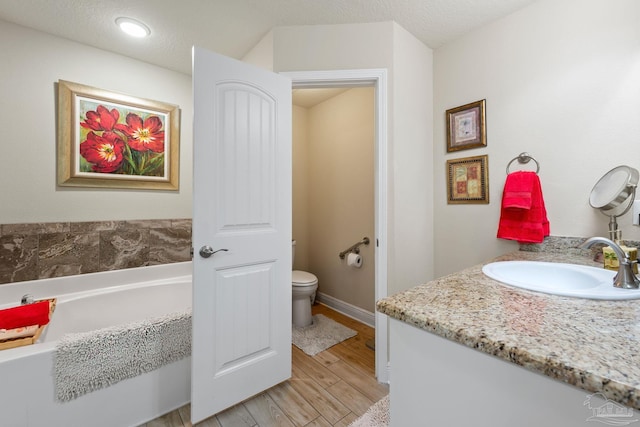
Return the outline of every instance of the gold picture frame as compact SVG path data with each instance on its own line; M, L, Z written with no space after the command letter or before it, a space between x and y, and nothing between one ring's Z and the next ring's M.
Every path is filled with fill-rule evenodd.
M447 177L447 204L489 204L488 159L488 155L484 155L450 160L446 160Z
M156 190L179 190L180 109L176 105L129 96L59 79L57 85L58 90L57 131L57 182L59 186L91 187Z
M483 147L487 146L486 135L486 124L485 109L486 101L485 99L447 110L446 111L447 143L447 152L452 152L474 148Z

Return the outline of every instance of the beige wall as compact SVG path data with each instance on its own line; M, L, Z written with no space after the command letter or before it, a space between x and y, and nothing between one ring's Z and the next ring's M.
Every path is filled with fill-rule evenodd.
M337 254L367 236L374 241L374 88L356 88L345 92L309 109L308 123L309 127L308 152L308 268L319 278L319 291L370 312L375 312L375 265L373 245L362 246L360 254L363 258L363 266L358 269L347 266L346 260L341 260Z
M334 25L318 25L277 27L273 29L273 70L277 72L284 71L356 69L377 68L386 68L391 71L393 67L393 22Z
M0 91L8 102L0 103L0 115L3 119L4 167L0 169L0 193L5 201L0 208L0 223L182 218L190 218L192 207L192 105L190 76L157 67L128 58L4 22L0 22L0 53L2 61ZM389 261L389 291L394 292L429 279L433 273L431 245L428 230L432 221L428 192L431 188L431 159L423 154L424 149L431 146L430 116L431 78L430 67L431 51L393 22L365 24L291 27L276 28L248 55L263 66L277 71L387 68L389 75L387 114L388 122L388 252L405 260L415 259L419 262L411 268L397 268ZM181 111L180 192L57 189L55 185L55 83L59 78L104 89L180 105ZM416 196L395 198L395 180L408 185L403 190ZM25 157L30 160L29 166L33 171L26 180L15 178L23 175ZM396 129L393 124L399 114L404 129ZM408 76L417 80L412 82L401 80ZM424 104L416 105L416 93ZM413 163L408 169L404 163L407 159ZM394 164L397 156L403 164Z
M436 246L435 259L437 277L488 260L497 255L517 248L517 244L496 238L501 196L508 162L524 150L540 161L540 173L552 235L588 237L594 235L606 236L608 218L590 208L588 201L590 190L598 179L611 168L624 163L640 169L640 157L637 152L640 121L640 2L633 0L542 0L506 18L468 34L464 37L437 50L434 57L434 161ZM446 205L445 160L481 154L489 154L490 205ZM445 110L483 98L487 100L488 147L445 155ZM625 238L636 240L640 237L640 228L631 226L631 213L619 219Z
M309 186L309 140L308 109L294 105L292 111L292 181L292 236L296 240L295 259L292 269L309 271L309 216L308 212Z
M273 30L271 30L242 58L242 61L255 65L268 70L273 71L273 42L274 44Z
M389 255L390 270L394 272L389 278L389 288L395 291L414 286L434 278L434 265L433 172L433 64L432 51L401 27L394 24L393 31L393 61L394 71L392 81L394 93L392 108L394 118L393 125L392 165L389 171L393 185L393 193L388 196L393 210L392 232L394 237L394 245Z
M640 5L636 0L542 0L525 9L482 28L436 50L432 64L431 51L393 22L366 24L275 28L254 53L256 60L278 71L365 68L389 69L388 137L389 141L388 215L389 289L394 292L514 249L515 243L495 239L505 167L509 160L524 150L538 158L553 235L587 236L606 233L606 218L588 207L588 194L595 181L609 169L620 164L640 167L633 150L640 125L639 33ZM5 201L0 208L0 223L191 217L191 77L0 21L0 90L6 102L0 103L3 131L3 166L0 170L0 193ZM181 192L62 190L55 188L55 94L53 82L63 79L180 105L182 111ZM489 153L491 205L446 205L444 164L447 159ZM483 98L487 99L488 147L445 155L444 110ZM627 215L620 220L624 236L638 241L640 233ZM25 157L33 173L22 180ZM430 96L433 91L434 109L430 111Z
M192 104L190 76L174 72L125 57L0 21L0 91L3 100L0 104L0 114L2 126L2 166L0 170L0 192L3 202L0 206L0 224L14 223L179 218L191 218L192 177ZM60 79L134 96L180 105L181 113L180 192L138 191L56 188L56 90L54 83Z
M362 24L280 27L273 29L273 68L276 72L287 71L383 68L388 69L388 103L384 106L388 121L388 172L387 189L388 207L387 211L388 287L390 294L426 281L433 277L433 210L432 138L432 51L396 24L392 22ZM402 128L396 125L396 120L402 124Z

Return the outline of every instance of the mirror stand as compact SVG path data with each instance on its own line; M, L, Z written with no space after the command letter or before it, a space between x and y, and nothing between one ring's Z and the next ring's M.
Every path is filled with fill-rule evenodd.
M622 165L612 169L599 180L593 188L590 195L589 202L591 206L609 217L609 239L620 244L622 239L621 233L617 223L617 217L624 215L629 211L633 204L640 175L637 169Z

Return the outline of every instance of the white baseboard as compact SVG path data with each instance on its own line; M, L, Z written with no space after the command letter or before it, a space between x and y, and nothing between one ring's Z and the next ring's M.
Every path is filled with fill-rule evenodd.
M316 300L321 303L345 315L361 322L375 329L375 314L358 307L321 292L317 292Z

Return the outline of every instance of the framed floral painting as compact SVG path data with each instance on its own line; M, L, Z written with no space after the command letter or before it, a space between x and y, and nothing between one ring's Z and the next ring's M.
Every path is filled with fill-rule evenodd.
M485 99L451 109L446 111L447 141L447 152L451 152L468 149L487 146L486 138Z
M175 105L133 97L66 81L60 80L58 84L58 185L67 186L175 190L179 190L179 108Z
M447 175L447 204L489 204L488 171L488 155L477 156L450 160L446 161Z

